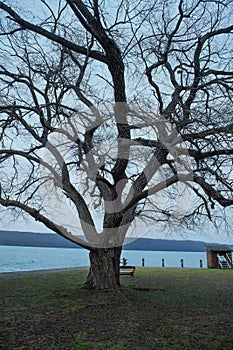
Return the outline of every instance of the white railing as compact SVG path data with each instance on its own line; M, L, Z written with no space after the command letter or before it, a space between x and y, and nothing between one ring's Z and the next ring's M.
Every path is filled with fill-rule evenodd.
M222 260L223 262L222 258L224 258L218 254L217 253L218 264L221 269L223 269Z
M229 267L230 268L232 268L232 258L231 257L227 252L226 256Z
M230 268L230 270L232 266L231 265L231 260L228 254L226 254L227 257L217 254L218 262L218 263L221 269L222 268L223 269L225 264L225 267L227 264L227 268Z

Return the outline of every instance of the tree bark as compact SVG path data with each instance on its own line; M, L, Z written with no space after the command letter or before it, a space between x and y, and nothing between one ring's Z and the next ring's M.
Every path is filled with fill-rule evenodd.
M89 288L102 290L107 289L112 289L120 287L120 277L119 270L120 256L122 247L116 247L114 248L96 248L90 251L90 270L87 279L86 284Z

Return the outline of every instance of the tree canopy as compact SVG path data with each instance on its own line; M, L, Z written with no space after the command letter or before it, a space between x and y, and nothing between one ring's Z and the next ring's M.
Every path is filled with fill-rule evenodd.
M37 0L25 4L12 1L0 2L1 21L0 28L0 123L1 147L0 151L1 183L0 204L7 209L13 208L25 212L55 232L90 250L91 265L89 283L95 286L119 285L119 261L122 245L127 234L136 237L145 233L153 225L158 223L177 228L179 224L192 225L202 216L212 219L220 207L226 208L233 204L232 192L233 70L232 50L233 26L231 15L233 8L233 1L181 0L128 1L68 0L53 1ZM104 261L113 268L106 271L106 284L95 278L103 269Z

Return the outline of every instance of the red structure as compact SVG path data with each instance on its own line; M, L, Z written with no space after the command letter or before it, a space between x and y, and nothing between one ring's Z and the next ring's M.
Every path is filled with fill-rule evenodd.
M232 248L226 245L214 245L216 246L210 245L206 245L207 259L207 267L210 268L230 269L233 267L232 264Z

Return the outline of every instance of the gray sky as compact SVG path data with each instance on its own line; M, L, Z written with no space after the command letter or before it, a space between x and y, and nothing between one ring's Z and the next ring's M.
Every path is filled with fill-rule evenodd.
M233 229L231 234L228 229L228 233L223 227L218 233L215 227L208 222L206 222L206 225L201 227L202 228L197 228L193 231L183 231L179 230L179 233L175 232L169 235L156 229L156 226L149 231L147 235L143 236L143 238L166 239L195 240L199 240L207 242L233 244ZM2 230L13 231L19 231L47 233L52 231L49 230L43 225L37 222L30 218L26 220L22 218L18 218L15 223L7 224L3 224L1 228Z

